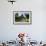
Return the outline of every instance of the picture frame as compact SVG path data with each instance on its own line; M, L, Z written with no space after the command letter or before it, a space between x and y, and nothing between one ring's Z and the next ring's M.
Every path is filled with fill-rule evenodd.
M27 24L32 24L32 11L13 11L13 24L21 25L22 24L26 25Z

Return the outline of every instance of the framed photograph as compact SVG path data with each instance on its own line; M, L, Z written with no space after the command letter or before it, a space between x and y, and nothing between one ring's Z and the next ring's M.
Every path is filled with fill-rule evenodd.
M13 11L13 24L32 24L32 11Z

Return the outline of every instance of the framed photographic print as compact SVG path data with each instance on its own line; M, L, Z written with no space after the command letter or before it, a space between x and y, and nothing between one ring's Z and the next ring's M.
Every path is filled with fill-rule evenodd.
M13 11L13 24L32 24L32 11Z

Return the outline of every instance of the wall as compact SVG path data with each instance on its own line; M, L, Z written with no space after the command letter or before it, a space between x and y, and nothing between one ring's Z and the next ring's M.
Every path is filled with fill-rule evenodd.
M46 38L44 38L46 34L46 32L45 34L46 30L45 32L46 28L43 27L46 27L45 25L45 21L46 17L45 19L46 16L44 14L45 11L43 11L42 6L43 8L42 4L43 6L43 1L41 0L15 0L17 1L13 4L15 5L13 5L9 2L6 0L0 0L0 40L12 40L10 39L14 40L17 36L18 33L21 32L25 32L30 34L32 39L39 41L42 40L46 40ZM13 22L13 11L22 11L23 9L23 11L27 10L32 11L32 25L14 25Z

